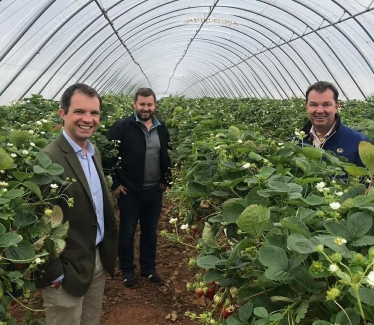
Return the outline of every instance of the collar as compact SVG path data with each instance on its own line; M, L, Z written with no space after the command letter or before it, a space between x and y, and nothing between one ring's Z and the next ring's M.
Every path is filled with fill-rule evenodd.
M317 139L322 140L318 135L313 125L312 126L309 133L314 139ZM335 129L336 123L337 123L335 119L335 121L333 125L323 138L324 139L325 139L331 135Z
M153 126L156 127L160 125L161 125L161 124L157 118L153 115L151 118L152 120ZM138 117L135 110L134 109L134 114L136 122L138 122L142 123L142 122Z
M63 130L62 134L71 146L76 154L80 153L78 152L83 152L83 150L79 145L75 143L73 139L67 134L65 130ZM95 154L95 150L93 145L88 139L86 148L87 150L87 154L91 156L92 156Z

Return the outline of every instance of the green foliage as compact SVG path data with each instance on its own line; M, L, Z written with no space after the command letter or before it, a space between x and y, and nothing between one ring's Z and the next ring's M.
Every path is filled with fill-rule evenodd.
M371 302L374 283L374 247L374 198L371 184L373 173L374 150L372 144L360 143L360 156L367 168L357 167L321 149L308 146L298 147L292 139L301 135L294 132L302 127L306 120L304 101L296 99L286 101L266 99L191 99L170 97L162 99L159 106L173 122L169 124L174 149L171 155L177 167L174 172L178 176L170 195L177 202L180 210L192 215L206 216L203 237L198 244L197 266L201 268L206 280L218 281L226 290L238 292L231 296L232 302L240 306L227 320L217 317L217 324L366 324L374 319L374 307ZM365 133L369 138L374 139L373 127L367 110L372 110L371 102L355 102L343 102L341 114L343 121ZM203 324L210 324L210 315L196 318ZM243 316L244 305L249 311ZM362 121L362 115L369 118Z
M167 97L160 101L158 107L169 128L173 148L174 182L169 198L178 203L179 216L187 226L203 218L203 234L196 246L198 252L194 264L204 272L199 281L218 282L222 289L219 293L234 306L234 314L225 320L211 311L198 316L198 322L213 324L212 317L218 320L215 324L243 325L248 324L370 324L374 322L373 289L374 280L373 263L374 230L372 220L374 216L374 192L370 189L374 170L372 144L360 143L360 156L367 168L354 166L323 150L306 146L300 149L292 140L295 130L300 129L306 120L304 99L277 100L267 99L194 99ZM57 256L64 248L64 241L69 225L62 222L63 218L60 208L53 203L58 198L64 198L63 190L70 183L59 178L62 169L38 151L59 134L62 126L57 111L60 103L34 96L0 109L0 242L3 251L0 266L0 296L10 300L0 304L0 322L6 315L6 306L15 294L14 286L21 287L26 295L33 289L27 274L50 256ZM114 121L132 112L132 97L110 94L104 96L100 127L91 140L106 154L104 159L116 156L117 143L108 143L105 134ZM351 101L342 103L341 119L374 140L373 105L372 98L365 102ZM172 240L183 243L183 236L169 235ZM15 270L16 263L25 266L22 270ZM368 188L359 183L368 181Z

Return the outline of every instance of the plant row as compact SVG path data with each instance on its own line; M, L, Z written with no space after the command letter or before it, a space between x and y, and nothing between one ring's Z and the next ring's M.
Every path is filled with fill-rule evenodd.
M175 231L162 233L171 240L196 248L196 258L191 258L189 266L198 268L197 276L186 286L199 297L204 297L208 303L207 311L200 314L186 313L201 324L259 324L343 324L356 325L374 323L374 231L373 227L374 199L372 184L374 169L374 147L368 142L360 143L360 155L366 168L357 167L323 149L296 145L297 139L306 136L299 132L306 121L304 101L299 99L286 101L246 99L239 100L217 99L204 99L194 100L170 97L163 100L162 104L174 143L175 181L170 195L175 199L177 214L170 220L175 226ZM374 138L372 117L373 111L373 99L362 102L343 102L340 114L346 124L366 134L370 139ZM202 229L200 238L195 235L196 229ZM185 231L191 235L191 241L186 239Z

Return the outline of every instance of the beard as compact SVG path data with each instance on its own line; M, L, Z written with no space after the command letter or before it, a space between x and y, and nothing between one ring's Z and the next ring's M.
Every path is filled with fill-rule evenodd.
M151 112L146 112L144 113L140 112L136 112L137 115L140 120L145 122L151 119L153 115L153 113Z

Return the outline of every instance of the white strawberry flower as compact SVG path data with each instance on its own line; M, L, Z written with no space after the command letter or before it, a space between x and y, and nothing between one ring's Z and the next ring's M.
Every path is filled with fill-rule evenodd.
M26 155L29 153L27 150L23 150L22 152L25 156Z
M49 186L53 189L57 189L58 187L58 185L56 184L52 184Z
M342 196L344 193L341 191L340 191L335 194L338 196Z
M177 218L171 218L169 221L170 224L176 224L177 220Z
M347 243L347 240L344 238L340 237L336 237L334 241L336 244L341 246L342 245Z
M339 269L339 267L335 264L331 264L329 268L329 271L333 273L337 272Z
M339 209L341 205L341 204L337 202L333 202L329 204L332 209L335 210Z
M242 143L243 142L240 138L238 141L238 143Z
M366 280L369 285L374 287L374 271L372 271L367 275Z
M320 182L316 184L316 187L318 191L322 192L326 185L326 183L324 182Z
M242 167L246 169L250 168L251 166L251 164L249 163L245 163Z
M187 224L183 224L180 228L183 230L190 228L189 227L189 225Z
M42 122L41 121L37 121L36 124L40 126L41 124L42 126Z

